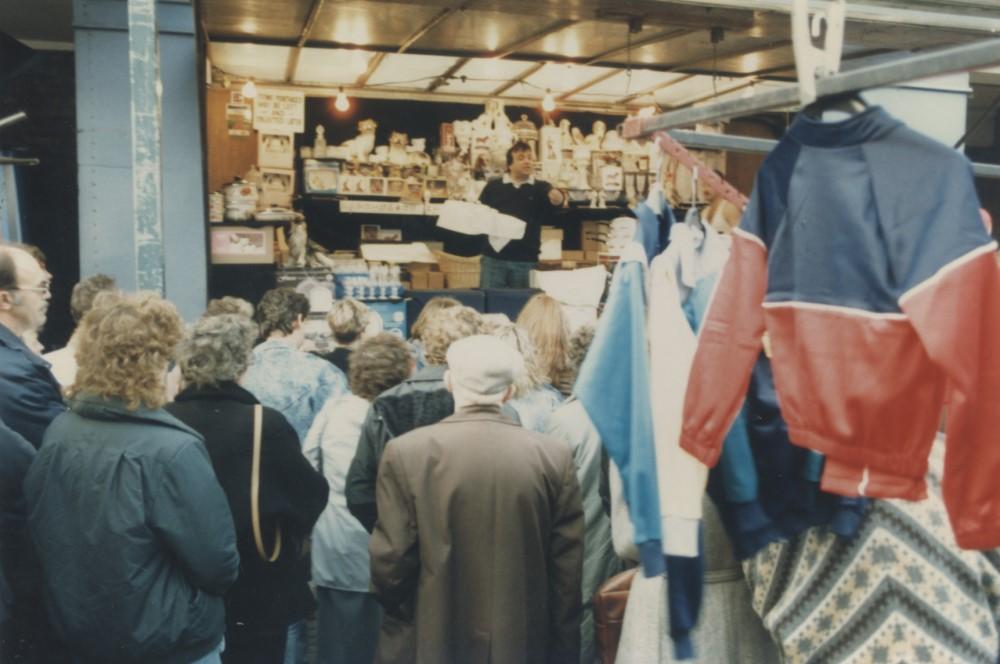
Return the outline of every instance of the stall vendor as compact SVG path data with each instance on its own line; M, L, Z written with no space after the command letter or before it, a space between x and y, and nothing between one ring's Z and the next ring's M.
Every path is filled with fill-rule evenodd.
M541 227L551 214L553 208L560 206L566 201L564 193L547 182L534 178L535 162L533 150L527 143L519 141L514 144L507 153L508 174L487 183L480 196L481 202L501 212L523 220L527 226L523 239L511 241L497 251L485 241L481 261L481 288L529 288L529 273L537 264L540 247Z

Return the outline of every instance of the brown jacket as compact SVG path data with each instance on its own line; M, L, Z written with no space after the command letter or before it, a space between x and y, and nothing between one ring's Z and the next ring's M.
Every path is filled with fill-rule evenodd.
M370 541L372 584L386 610L393 635L384 630L379 645L381 659L420 664L460 662L516 663L579 662L583 520L580 493L569 448L560 441L526 430L501 416L497 407L467 408L435 425L419 428L390 442L380 463L376 491L379 520ZM394 618L412 622L416 640L403 644L404 633Z

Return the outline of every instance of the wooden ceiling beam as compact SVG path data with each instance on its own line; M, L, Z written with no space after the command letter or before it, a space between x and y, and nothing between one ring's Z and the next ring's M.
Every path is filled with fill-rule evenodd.
M355 85L362 89L384 60L387 54L386 52L378 52L373 55L369 62L365 72L355 80Z
M685 74L666 82L653 85L624 97L614 101L615 104L626 104L640 98L658 91L675 85L690 79L694 77L694 74Z
M543 61L535 64L520 73L517 78L510 80L499 87L490 94L490 97L495 97L500 95L517 84L520 83L544 67L548 63Z
M524 47L543 38L556 33L579 22L579 21L568 19L556 21L535 33L499 48L495 51L484 56L498 59L507 57L515 53Z
M700 57L678 63L674 63L670 66L671 71L677 71L683 69L697 69L707 67L714 68L715 64L720 61L736 57L740 57L760 52L765 52L787 47L793 43L790 39L783 39L770 42L766 44L756 44L732 51L726 52L721 52L709 57Z
M285 81L292 81L298 65L302 49L307 42L322 8L326 0L313 0L297 41L295 45L290 52L286 68L285 77Z
M611 71L603 73L571 90L561 94L558 98L559 101L564 101L573 96L591 87L622 73L622 71L617 69L612 69Z
M456 13L466 8L469 2L458 2L454 6L444 8L433 17L426 23L411 34L401 43L396 52L400 54L404 53L431 30L436 27Z
M657 43L671 40L679 38L697 31L689 28L683 28L662 32L640 40L629 43L624 45L596 55L583 62L584 65L591 65L606 61L606 60L628 52L629 50L633 50Z
M729 86L717 91L713 89L711 92L699 95L683 100L677 104L667 107L670 111L691 106L718 96L740 90L745 89L758 83L757 78L751 76L734 85Z
M454 76L457 72L469 62L470 58L460 58L456 62L437 78L427 87L426 92L433 92L447 83L450 78Z

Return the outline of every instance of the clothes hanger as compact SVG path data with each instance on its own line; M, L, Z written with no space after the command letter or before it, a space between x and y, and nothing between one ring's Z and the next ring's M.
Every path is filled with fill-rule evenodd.
M663 180L667 164L667 159L666 155L661 155L656 177L650 186L649 191L645 200L645 204L658 216L662 214L665 203L665 197L663 189Z
M838 111L852 116L860 113L868 109L869 105L857 91L821 97L803 108L802 112L813 119L821 120L827 111Z
M699 192L698 185L699 168L696 166L692 169L690 203L690 206L685 218L684 222L688 225L695 229L701 230L701 216L699 207L698 196Z

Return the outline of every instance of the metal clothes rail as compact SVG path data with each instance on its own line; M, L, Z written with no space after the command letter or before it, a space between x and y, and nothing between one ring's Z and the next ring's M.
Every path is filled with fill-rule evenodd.
M931 52L906 56L887 62L872 65L818 79L816 85L817 97L822 97L854 92L937 75L986 67L1000 63L1000 37ZM749 115L762 111L800 106L798 86L790 86L786 88L761 93L748 98L726 100L702 106L676 110L644 118L634 117L625 120L623 132L626 138L645 137L657 131Z
M776 140L685 130L673 129L666 132L679 143L690 148L767 154L778 144ZM975 162L971 165L976 176L994 179L1000 179L1000 165Z

